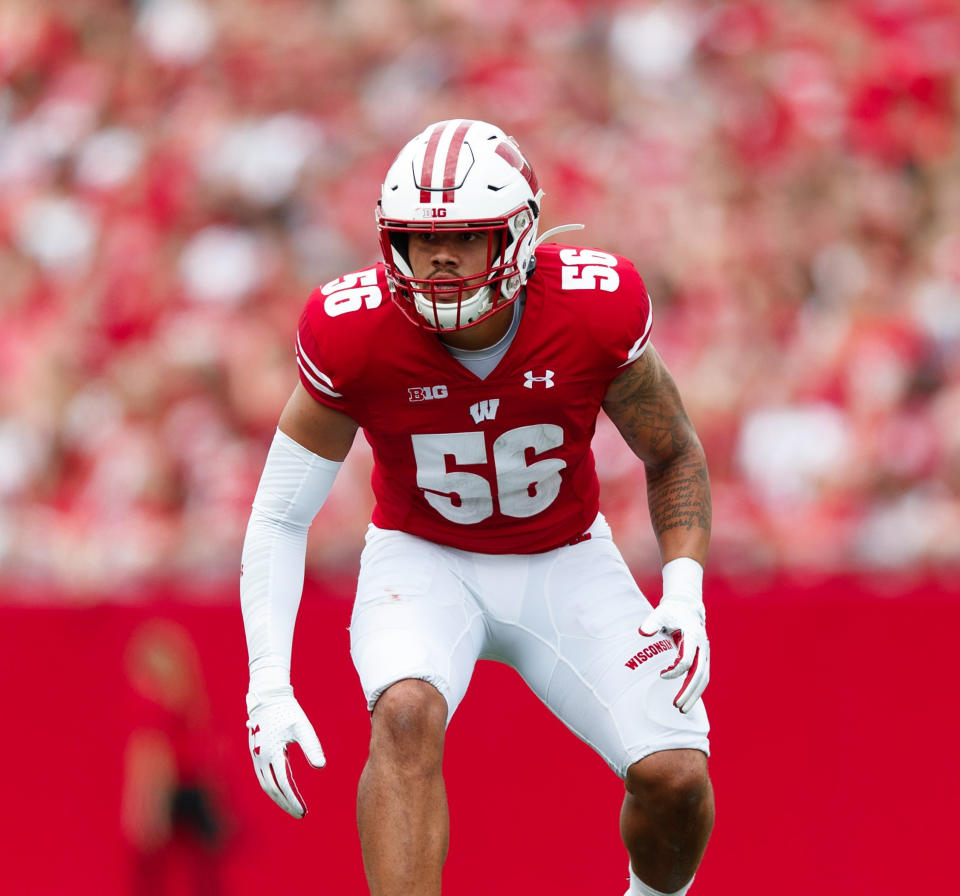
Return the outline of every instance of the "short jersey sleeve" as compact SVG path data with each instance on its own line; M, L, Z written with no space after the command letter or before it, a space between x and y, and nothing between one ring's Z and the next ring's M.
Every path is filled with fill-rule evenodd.
M379 331L391 317L392 304L381 264L367 269L351 273L330 282L313 291L305 305L298 324L296 351L300 381L309 394L320 403L348 414L361 411L366 398L363 382L369 379L368 370L373 359L373 346L384 343Z
M653 328L653 307L647 289L636 270L631 266L627 274L628 286L628 296L631 307L631 311L625 332L629 338L635 335L636 339L632 342L627 350L626 356L619 366L625 367L638 359L645 351L650 342L650 333Z
M613 379L621 369L641 357L649 343L652 327L652 307L646 287L632 260L594 248L559 246L547 246L538 253L538 275L542 274L549 308L561 302L568 310L570 319L577 320L584 342L584 349L592 354L597 364L596 373L602 379Z
M650 340L653 319L651 302L646 286L633 264L627 259L618 257L618 263L615 269L618 273L620 280L614 314L617 319L615 329L611 332L612 344L618 367L624 367L632 363L642 356Z
M320 403L341 411L345 409L341 387L338 382L342 375L338 376L336 353L324 350L322 337L318 338L312 320L317 311L318 294L314 293L308 301L300 317L296 343L296 356L300 381L309 394Z

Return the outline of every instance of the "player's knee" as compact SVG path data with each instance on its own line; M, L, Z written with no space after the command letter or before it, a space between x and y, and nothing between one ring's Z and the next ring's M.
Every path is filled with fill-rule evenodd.
M707 767L706 757L702 752L694 750L675 750L655 753L632 765L628 768L625 784L628 792L649 805L657 806L666 811L678 812L682 814L699 812L708 804L712 806L712 789Z
M444 698L430 683L412 679L399 682L391 686L380 696L373 710L373 731L370 754L376 752L393 764L415 770L423 770L441 762L448 707Z

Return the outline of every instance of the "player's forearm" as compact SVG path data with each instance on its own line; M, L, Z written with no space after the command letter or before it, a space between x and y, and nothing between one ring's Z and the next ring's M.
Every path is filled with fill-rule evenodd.
M293 633L303 587L307 534L313 519L325 500L341 464L317 456L278 430L271 446L255 498L243 548L240 585L242 613L252 679L258 677L272 687L288 683Z
M704 565L710 535L711 507L709 480L704 452L694 428L685 411L678 389L654 346L650 345L640 359L626 368L611 384L605 397L604 407L630 447L645 464L650 515L664 564L681 557L691 558Z
M651 522L659 545L662 565L680 557L689 557L705 565L710 536L712 510L709 478L703 450L691 426L680 437L678 450L669 460L654 464L648 462L646 466L648 501Z
M293 633L303 587L308 527L289 526L255 508L249 520L242 556L240 585L241 607L251 676L259 674L275 679L277 684L285 684L289 679Z

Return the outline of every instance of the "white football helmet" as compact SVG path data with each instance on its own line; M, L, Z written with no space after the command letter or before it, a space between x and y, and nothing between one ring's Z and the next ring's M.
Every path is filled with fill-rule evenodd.
M494 125L478 121L456 119L433 124L404 146L386 174L376 216L382 251L392 298L411 321L432 332L458 330L475 324L516 300L533 267L542 192L531 166L521 154L515 141ZM407 250L411 231L473 232L487 236L487 268L473 276L439 280L415 279Z

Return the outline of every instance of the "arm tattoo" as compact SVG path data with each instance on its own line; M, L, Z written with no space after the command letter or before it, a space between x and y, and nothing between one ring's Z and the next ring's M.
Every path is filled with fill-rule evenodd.
M702 447L684 408L676 386L653 347L649 346L646 354L618 377L608 390L604 407L630 447L643 460L646 469L648 498L652 525L658 537L672 529L709 531L711 523L711 501L708 473Z
M699 457L691 457L668 469L652 472L648 466L647 485L651 519L655 531L660 534L670 529L681 528L689 531L695 528L710 529L711 521L711 500L706 468Z

